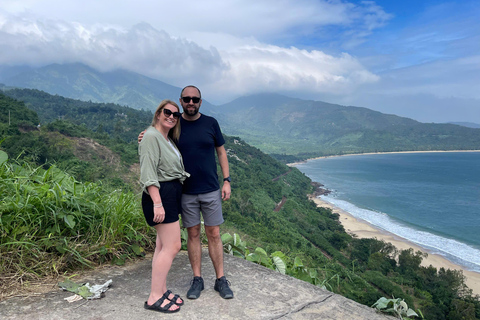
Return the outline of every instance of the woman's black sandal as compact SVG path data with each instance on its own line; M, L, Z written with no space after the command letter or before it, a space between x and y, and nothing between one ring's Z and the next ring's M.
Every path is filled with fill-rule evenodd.
M171 294L173 294L171 290L167 290L164 294L164 295L162 296L171 301L178 306L180 306L184 305L184 300L180 297L181 296L177 294L176 293L172 299L170 299L167 297ZM181 303L177 303L178 298L179 299L181 300Z
M148 310L156 311L166 313L172 313L180 311L180 307L174 310L170 310L170 309L173 305L177 305L174 302L170 301L169 303L162 307L162 304L166 298L164 297L166 296L162 296L161 298L157 300L154 304L150 305L148 305L147 300L144 304L144 308Z

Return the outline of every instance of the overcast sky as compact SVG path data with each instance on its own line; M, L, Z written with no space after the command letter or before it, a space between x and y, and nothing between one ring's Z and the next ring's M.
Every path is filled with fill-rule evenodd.
M480 1L391 0L387 1L287 0L205 0L199 1L127 0L0 0L0 65L23 65L42 66L47 64L80 62L103 71L121 68L140 73L179 87L194 83L200 87L205 99L215 104L221 104L243 95L261 92L276 92L295 97L363 107L408 117L424 122L466 121L480 123Z

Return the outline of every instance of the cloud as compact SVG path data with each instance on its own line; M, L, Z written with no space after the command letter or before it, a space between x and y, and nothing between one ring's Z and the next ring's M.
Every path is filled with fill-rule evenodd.
M353 57L347 54L342 54L336 57L317 50L301 50L294 47L286 48L263 44L255 40L245 40L240 47L233 46L220 51L211 46L207 49L194 42L183 38L173 37L163 30L159 31L145 22L127 29L117 26L98 24L89 27L76 22L72 23L55 20L6 19L2 17L0 25L0 49L6 54L0 55L0 64L9 65L19 65L26 64L38 66L54 63L67 63L80 62L102 71L107 71L119 68L137 72L172 84L181 86L187 83L199 83L213 95L231 98L245 93L263 91L301 90L328 91L338 93L346 93L362 83L376 81L377 77L366 69ZM233 44L236 38L231 38Z
M33 21L25 19L17 20L0 19L0 49L2 53L0 57L0 64L9 65L25 65L40 66L55 63L66 63L81 62L102 71L107 71L120 68L144 74L148 76L173 82L188 78L194 81L210 81L225 68L224 64L217 51L213 48L207 50L190 41L173 37L163 31L158 31L145 23L137 25L127 30L118 27L98 25L89 28L80 24L49 20L45 21L39 20ZM197 75L204 75L200 79Z
M351 30L372 30L381 26L391 17L372 1L363 1L357 4L341 1L315 0L246 0L242 1L234 0L173 1L165 0L152 1L146 0L133 1L129 0L72 0L68 1L58 0L26 0L22 1L12 0L3 0L1 11L21 17L58 20L77 22L83 25L91 25L101 22L128 28L141 22L147 22L158 30L164 30L173 35L189 39L196 34L207 34L214 35L220 32L239 38L255 37L259 41L271 43L275 39L286 38L293 39L299 35L311 37L323 36L318 32L327 26L339 26ZM355 37L361 34L356 32Z
M308 51L295 48L282 48L274 46L246 46L227 52L223 52L222 56L228 61L230 67L217 82L207 85L207 91L211 86L211 89L223 83L222 88L228 92L234 91L239 94L267 91L304 91L329 92L338 94L350 92L356 87L363 84L377 81L378 77L367 70L354 58L346 53L336 57L329 55L317 50Z

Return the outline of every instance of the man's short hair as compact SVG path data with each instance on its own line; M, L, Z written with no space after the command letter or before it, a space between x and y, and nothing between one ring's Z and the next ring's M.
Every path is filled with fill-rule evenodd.
M181 98L182 98L183 93L185 89L190 87L191 88L195 88L199 93L201 99L201 93L200 89L197 89L199 88L193 85L189 85L185 87L184 87L181 92L180 97Z

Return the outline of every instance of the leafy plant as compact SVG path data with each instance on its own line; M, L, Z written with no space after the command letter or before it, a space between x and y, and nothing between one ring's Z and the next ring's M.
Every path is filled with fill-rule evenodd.
M382 297L371 306L376 309L380 312L394 315L400 319L408 319L414 317L418 317L418 314L413 310L409 308L407 304L404 300L399 298L395 299L389 299Z
M229 254L232 255L240 257L245 258L246 254L246 244L243 240L242 242L239 235L235 233L234 233L233 237L230 233L226 233L221 236L221 237L224 249L224 252Z

